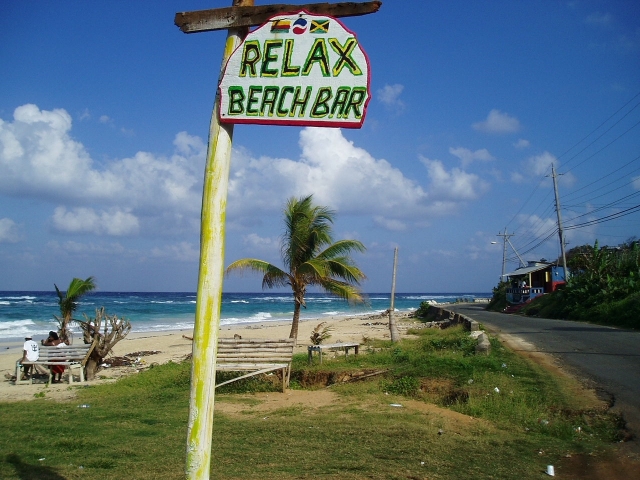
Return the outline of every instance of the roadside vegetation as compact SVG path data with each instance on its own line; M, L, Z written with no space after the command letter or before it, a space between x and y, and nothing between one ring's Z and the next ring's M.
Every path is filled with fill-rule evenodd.
M308 364L306 354L295 355L291 383L293 394L306 393L309 398L332 394L331 401L315 409L311 402L290 405L285 394L278 406L266 411L261 405L276 396L280 385L274 375L238 381L217 391L213 435L212 479L370 478L378 479L539 478L548 464L556 464L568 454L605 455L620 437L619 419L600 404L585 404L568 379L555 377L492 340L491 355L475 355L475 342L460 326L447 329L422 328L410 331L411 337L393 344L389 341L365 341L358 356L325 356L323 363ZM118 479L183 479L189 398L190 363L167 363L110 384L77 387L75 400L54 403L46 398L46 389L32 402L3 403L0 418L0 479L74 479L85 478Z
M593 246L585 245L571 249L567 255L567 262L571 275L565 287L552 293L535 299L519 311L524 315L585 321L599 324L636 329L640 329L640 246L638 241L631 240L616 248L602 247L596 242ZM494 289L494 297L489 309L501 311L504 307L501 301L505 297L502 284Z

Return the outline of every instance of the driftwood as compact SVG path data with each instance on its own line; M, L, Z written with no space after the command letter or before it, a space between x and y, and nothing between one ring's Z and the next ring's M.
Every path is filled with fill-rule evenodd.
M375 376L376 376L387 373L390 369L387 369L379 371L359 376L355 376L343 381L338 383L334 383L326 386L325 389L327 389L340 384L349 383L358 381Z
M312 14L323 15L329 15L333 17L359 16L377 12L383 3L379 0L361 3L353 2L344 2L332 4L326 3L321 3L302 5L275 4L258 6L237 6L205 10L176 13L174 23L185 33L192 33L215 30L253 26L263 24L271 17L278 14L297 12L304 10Z
M85 314L85 321L78 321L83 332L83 339L85 344L91 344L95 342L95 346L92 351L86 363L85 369L87 380L92 380L103 360L111 351L116 344L127 336L131 329L131 324L129 320L125 318L121 318L116 315L107 315L104 306L96 310L95 318L91 319Z

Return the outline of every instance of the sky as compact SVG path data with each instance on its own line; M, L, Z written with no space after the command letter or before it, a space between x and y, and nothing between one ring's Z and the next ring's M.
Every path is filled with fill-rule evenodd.
M617 245L640 233L640 4L636 1L464 1L436 2L385 0L377 14L340 19L354 33L369 59L371 97L362 129L235 125L226 222L225 265L244 257L262 258L280 266L280 236L283 230L282 211L288 198L313 194L315 202L335 210L334 239L359 239L368 250L353 256L368 278L361 285L365 292L390 292L394 249L398 246L397 292L489 292L498 282L503 266L503 232L510 234L505 269L512 272L519 264L514 248L523 260L555 260L560 253L551 169L555 165L567 248L585 244ZM210 120L227 32L221 31L184 34L173 24L176 12L228 7L232 1L171 0L148 2L113 1L105 2L7 0L0 7L0 290L52 290L54 283L64 288L72 278L94 276L100 291L195 291L197 287L202 186ZM225 292L261 291L261 277L256 274L225 278Z

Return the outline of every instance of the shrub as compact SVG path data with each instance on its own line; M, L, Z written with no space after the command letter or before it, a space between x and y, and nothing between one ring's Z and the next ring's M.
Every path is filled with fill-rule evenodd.
M412 376L403 376L392 380L391 382L383 381L382 389L389 393L411 397L416 395L420 387L420 380Z

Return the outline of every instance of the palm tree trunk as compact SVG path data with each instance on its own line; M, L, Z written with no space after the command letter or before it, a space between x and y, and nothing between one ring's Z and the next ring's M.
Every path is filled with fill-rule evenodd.
M293 317L292 326L289 338L293 339L297 342L299 320L301 304L298 300L294 300L294 313Z

